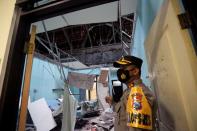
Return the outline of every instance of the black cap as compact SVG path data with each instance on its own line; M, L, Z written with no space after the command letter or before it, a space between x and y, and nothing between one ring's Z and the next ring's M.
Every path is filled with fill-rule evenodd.
M139 68L141 68L143 61L143 60L139 58L134 56L131 56L127 55L129 56L124 56L117 61L113 63L114 68L115 67L118 67L130 65L134 65L138 67Z

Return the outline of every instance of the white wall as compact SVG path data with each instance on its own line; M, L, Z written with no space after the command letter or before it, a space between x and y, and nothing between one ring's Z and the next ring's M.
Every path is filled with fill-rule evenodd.
M136 13L137 15L136 23L136 27L134 33L134 40L133 47L131 51L131 54L135 56L139 57L143 59L142 72L141 77L142 75L143 82L148 86L150 86L150 82L148 76L148 68L144 47L144 43L150 28L152 24L156 14L161 5L163 1L164 0L156 0L158 1L152 0L138 0Z
M9 48L10 46L11 38L10 40L12 33L13 27L12 18L13 20L16 16L13 17L14 13L14 7L16 0L0 0L0 31L0 95L1 97L2 86L5 72L7 60Z
M153 23L147 37L145 45L146 52L148 63L149 72L153 75L151 84L154 88L155 94L157 98L158 108L158 120L160 131L166 131L170 130L177 131L196 131L197 129L196 120L197 122L197 113L196 115L197 103L196 101L197 97L197 76L197 61L195 51L192 45L192 42L187 29L183 30L180 28L180 24L177 15L184 11L180 10L180 5L179 0L165 0L159 13Z

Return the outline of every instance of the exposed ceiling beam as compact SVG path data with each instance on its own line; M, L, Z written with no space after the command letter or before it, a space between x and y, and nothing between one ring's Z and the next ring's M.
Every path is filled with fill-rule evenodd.
M87 33L81 45L81 48L85 48L86 43L88 38L88 34Z
M89 29L88 25L85 25L85 26L87 33L91 46L92 47L93 46L91 37L89 33Z
M38 36L36 36L36 40L46 49L47 49L47 50L51 55L52 53L52 55L55 61L55 59L54 57L58 58L58 56L50 49L46 46Z
M73 50L73 47L69 37L68 36L68 35L64 28L62 28L63 33L67 41L71 51Z

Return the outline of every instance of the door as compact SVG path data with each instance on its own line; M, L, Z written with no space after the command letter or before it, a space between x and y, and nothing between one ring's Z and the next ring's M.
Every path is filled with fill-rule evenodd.
M197 123L196 125L197 117L197 112L196 114L197 104L197 59L187 30L182 30L179 24L177 17L177 13L179 6L177 0L164 0L164 2L154 21L147 38L145 44L145 48L148 64L149 71L152 77L151 85L154 89L155 94L157 98L158 108L158 113L159 125L160 131L197 131Z

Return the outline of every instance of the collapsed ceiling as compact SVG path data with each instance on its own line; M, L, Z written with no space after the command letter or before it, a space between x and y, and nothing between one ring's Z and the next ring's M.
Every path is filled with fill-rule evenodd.
M134 10L130 11L123 9L125 13L118 19L118 2L109 3L85 9L60 16L58 16L55 18L33 23L38 27L36 42L36 52L45 56L51 59L55 59L62 63L70 62L75 61L79 61L85 65L90 66L94 65L111 66L112 63L123 55L129 54L132 41L132 35L134 23ZM104 16L95 16L95 12L99 12ZM132 2L129 0L123 0L127 2ZM89 18L79 17L81 15ZM106 17L108 16L114 16L112 17ZM116 16L117 18L113 17Z
M122 45L120 39L120 26L119 21L117 22L109 22L105 23L89 24L69 26L62 28L50 31L37 34L38 38L39 36L39 41L37 40L38 43L42 41L50 50L50 42L52 46L52 51L57 53L56 48L61 49L58 51L62 53L60 53L60 58L62 63L73 61L69 55L74 57L78 60L86 65L90 66L91 65L109 65L114 61L121 57L122 55ZM122 22L122 30L124 30L130 37L132 34L133 22L126 20L122 19L121 24ZM40 44L36 44L36 51L50 58L53 58L53 54L50 53L45 47ZM128 45L128 47L131 43L131 39L128 37L124 37L123 35L123 39ZM133 19L133 14L127 16L127 18ZM129 52L130 47L126 50Z

